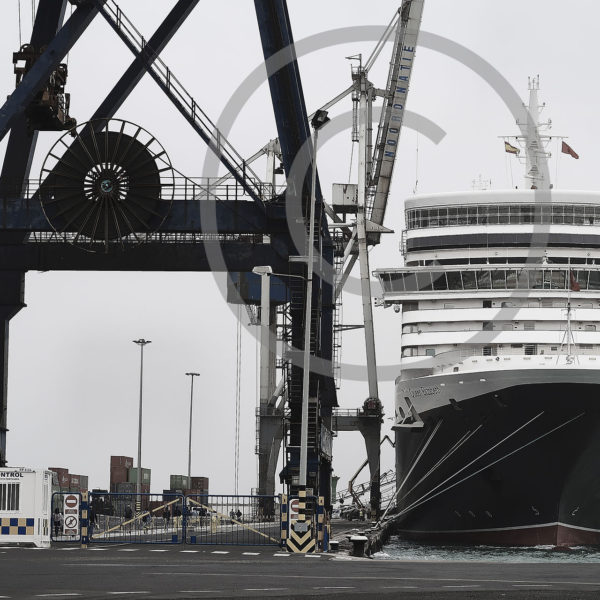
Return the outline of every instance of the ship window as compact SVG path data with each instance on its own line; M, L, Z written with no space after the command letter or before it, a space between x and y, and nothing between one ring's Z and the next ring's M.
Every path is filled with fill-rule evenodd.
M439 211L439 225L440 227L444 227L448 225L447 209L445 208L440 208Z
M524 347L524 354L527 355L533 355L537 354L537 345L535 344L526 344Z
M524 330L528 331L532 331L536 329L536 325L535 322L525 322L524 325Z
M563 206L561 205L556 205L552 207L552 223L555 224L563 224L564 220L564 215Z
M488 206L487 209L487 215L488 223L491 225L497 225L498 223L498 207L494 205L495 206Z
M403 311L405 312L418 310L418 303L413 301L414 302L404 302L402 305Z
M494 350L492 346L484 346L482 350L483 357L484 356L491 356L496 354L496 353L492 351Z
M509 207L507 206L499 206L498 209L499 210L498 221L499 224L505 224L509 222Z
M588 331L596 331L596 325L592 325L594 324L590 325L585 325L585 330Z
M503 270L499 270L497 271L492 271L491 276L492 274L492 287L495 289L506 289L506 272Z
M448 208L448 225L452 226L457 225L458 219L458 209L455 207L450 207L452 208Z
M454 304L444 303L444 309L454 309L455 307L455 305Z
M400 273L383 274L389 278L387 284L384 279L384 290L389 291L404 291L404 274Z
M513 328L513 327L512 323L503 323L501 328L503 329L501 330L512 330Z
M459 225L463 225L467 224L467 208L465 207L458 207L457 214L457 224Z
M580 344L580 348L584 350L591 350L593 349L593 345L587 344Z
M551 287L554 289L565 289L565 271L563 270L558 271L557 269L552 271L551 279L552 283Z
M431 357L435 356L436 353L434 348L426 348L425 353L426 356L430 356Z
M558 347L556 346L551 346L551 351L557 351L558 349Z
M448 289L453 290L463 290L462 284L461 275L460 271L450 271L446 273L448 284Z
M574 209L574 224L579 225L583 224L584 222L584 207L582 206L575 206Z
M486 270L476 271L477 279L477 285L478 289L490 289L490 272Z
M581 271L572 271L575 279L579 285L581 290L588 289L588 275L591 274L587 271ZM594 279L593 285L597 285L596 277ZM594 289L600 289L600 288L591 288Z
M432 291L431 274L428 272L416 272L417 282L417 286L419 291Z
M483 308L491 308L492 306L492 301L490 300L484 300L483 303Z
M524 346L521 344L511 344L511 348L518 349L518 348L522 348Z
M564 215L564 224L573 224L574 220L574 207L572 206L565 206L563 207Z
M517 286L517 272L513 270L509 270L511 271L506 271L506 287L509 289L515 289Z
M529 289L529 284L528 271L527 271L523 269L517 273L517 288L520 289Z
M538 270L534 271L529 271L529 283L531 289L543 289L543 271Z
M418 291L416 276L417 275L413 272L409 273L403 273L404 279L404 287L406 291Z
M446 280L446 272L432 272L431 275L432 276L433 288L435 290L448 290L448 284Z
M462 277L465 290L477 289L475 278L475 273L472 271L465 271L462 273Z
M590 271L589 274L589 284L588 289L596 290L600 289L600 271Z

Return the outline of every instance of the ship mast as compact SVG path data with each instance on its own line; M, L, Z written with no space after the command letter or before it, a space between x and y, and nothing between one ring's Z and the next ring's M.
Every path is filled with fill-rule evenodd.
M523 103L523 116L516 121L522 134L515 136L506 136L505 140L512 138L516 140L521 148L525 149L525 174L524 181L526 189L551 189L551 182L544 177L543 162L552 156L546 149L552 139L547 133L539 133L550 131L553 122L549 119L544 122L540 122L540 115L545 107L545 103L540 105L538 98L539 84L539 76L528 78L529 98L528 104Z

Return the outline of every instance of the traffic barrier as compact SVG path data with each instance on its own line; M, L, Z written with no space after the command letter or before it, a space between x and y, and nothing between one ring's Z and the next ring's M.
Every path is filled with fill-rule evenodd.
M182 544L185 539L185 524L183 516L185 508L185 497L181 494L153 494L97 493L91 492L90 497L90 506L93 516L92 533L89 537L89 542L111 543ZM141 510L133 511L139 502Z
M209 495L187 495L186 500L186 543L193 544L222 545L280 545L281 535L281 505L279 496Z

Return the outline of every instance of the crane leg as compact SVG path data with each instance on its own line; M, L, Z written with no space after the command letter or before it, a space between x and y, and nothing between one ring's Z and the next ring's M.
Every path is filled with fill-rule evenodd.
M0 272L0 350L1 354L0 361L0 467L6 466L7 462L6 456L7 418L8 367L9 337L9 321L24 306L24 273L15 271Z

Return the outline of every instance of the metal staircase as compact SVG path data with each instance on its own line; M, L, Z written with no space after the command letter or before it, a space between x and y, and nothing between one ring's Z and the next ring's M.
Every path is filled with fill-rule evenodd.
M221 133L171 70L148 44L143 36L113 0L107 0L105 3L95 0L100 12L110 25L132 52L142 60L147 71L190 124L253 200L261 204L265 197L265 193L271 190L271 184L262 184L260 179L241 156Z

